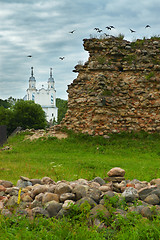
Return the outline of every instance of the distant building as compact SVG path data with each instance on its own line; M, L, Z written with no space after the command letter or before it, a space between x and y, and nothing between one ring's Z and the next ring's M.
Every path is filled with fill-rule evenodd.
M54 85L55 82L53 77L52 76L52 68L50 68L50 76L47 83L48 83L48 87L46 90L42 84L42 88L38 90L36 88L36 80L34 76L33 75L33 67L31 67L31 75L29 79L29 87L27 90L27 94L24 98L24 100L32 100L36 103L41 105L42 109L44 110L46 114L46 118L48 122L53 121L53 120L57 121L58 112L58 108L56 106L56 91Z

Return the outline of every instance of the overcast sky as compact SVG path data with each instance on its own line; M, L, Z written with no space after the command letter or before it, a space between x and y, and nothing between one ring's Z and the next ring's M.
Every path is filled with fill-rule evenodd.
M132 41L138 38L157 36L160 34L160 0L67 0L0 0L0 99L6 99L11 96L15 98L23 98L28 87L28 80L30 76L32 65L34 68L34 73L37 83L37 88L47 87L47 81L49 77L49 73L51 66L53 69L53 76L55 80L56 95L58 98L67 99L68 96L66 92L68 86L78 75L72 71L79 62L84 63L88 58L88 53L83 48L83 39L93 36L98 37L104 33L108 33L116 36L120 33L124 34L126 39ZM97 27L103 30L102 34L97 33L93 28ZM107 30L106 26L114 25L115 29ZM144 28L148 23L152 28ZM130 28L137 32L131 34ZM65 57L64 60L60 60L59 57ZM75 30L73 34L68 32ZM26 57L32 54L32 58Z

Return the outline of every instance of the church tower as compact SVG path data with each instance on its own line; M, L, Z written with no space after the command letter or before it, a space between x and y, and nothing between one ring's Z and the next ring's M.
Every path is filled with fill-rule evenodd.
M35 98L35 92L37 91L36 88L36 81L34 76L33 75L33 67L31 67L31 75L29 79L29 88L27 90L27 100L33 100L34 102Z
M29 87L27 90L27 95L23 98L26 100L32 100L36 103L41 105L42 108L45 112L47 121L50 122L54 120L57 121L58 115L58 109L56 106L56 92L54 84L55 84L54 77L53 79L52 72L52 68L50 68L50 75L48 79L48 86L46 90L42 85L42 88L40 89L36 89L36 80L34 76L33 75L33 67L31 67L31 75L29 79Z
M48 80L48 89L54 89L54 78L52 76L52 68L50 68L50 76Z

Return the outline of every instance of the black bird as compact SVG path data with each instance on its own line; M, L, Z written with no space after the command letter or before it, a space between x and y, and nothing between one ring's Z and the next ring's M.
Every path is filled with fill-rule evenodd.
M31 55L26 56L30 58L33 56Z
M73 30L68 33L72 33L72 34L76 31L74 30Z
M111 25L110 27L111 29L114 28L115 28L115 27Z
M99 30L100 30L100 29L96 27L96 28L93 29L97 31Z
M59 57L60 60L64 60L65 57Z
M96 31L99 33L103 31L100 29Z
M146 25L145 28L149 28L150 26L151 25Z
M113 29L110 27L112 26L110 26L105 27L109 30Z
M134 30L130 29L131 33L137 32Z

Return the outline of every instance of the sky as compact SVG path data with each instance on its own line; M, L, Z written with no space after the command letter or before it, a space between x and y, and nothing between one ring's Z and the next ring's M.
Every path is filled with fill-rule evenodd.
M43 84L46 89L51 67L53 70L53 76L55 81L56 97L66 100L68 99L68 95L66 91L68 87L73 81L77 77L77 73L73 72L75 66L79 63L84 64L88 58L89 53L83 49L83 39L95 37L100 38L105 33L115 36L123 34L125 40L134 41L138 38L140 39L144 37L148 38L160 35L160 1L158 0L101 0L0 0L0 99L7 99L11 96L17 99L24 98L28 85L28 81L31 74L31 67L34 67L34 76L36 80L37 89L40 89ZM106 26L111 26L112 24L115 28L111 30L107 30ZM102 29L101 33L96 33L95 27ZM130 29L132 29L136 32L131 33ZM58 57L66 57L62 60ZM74 29L74 33L69 33ZM147 23L150 27L146 28ZM30 55L33 57L26 57Z

